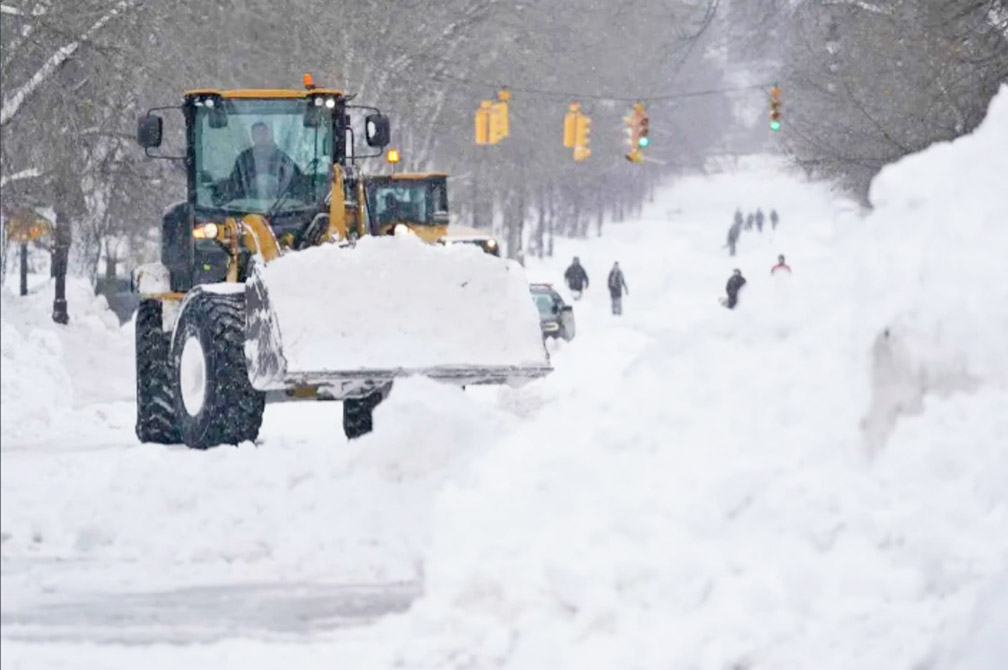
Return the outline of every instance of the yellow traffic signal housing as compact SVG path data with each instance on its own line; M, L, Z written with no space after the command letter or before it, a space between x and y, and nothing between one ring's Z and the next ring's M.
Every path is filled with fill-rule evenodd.
M563 140L563 145L567 148L571 148L575 146L576 122L579 115L580 103L570 103L568 112L564 115Z
M590 140L590 131L591 119L587 116L578 112L575 122L575 139L574 143L575 147L587 148Z
M475 114L475 143L478 145L485 145L490 143L490 110L492 103L489 101L481 101L480 107Z
M509 136L508 104L505 101L491 103L489 114L489 144L497 144L503 139Z
M582 146L574 146L573 157L574 161L579 162L586 160L591 154L591 150L589 148Z

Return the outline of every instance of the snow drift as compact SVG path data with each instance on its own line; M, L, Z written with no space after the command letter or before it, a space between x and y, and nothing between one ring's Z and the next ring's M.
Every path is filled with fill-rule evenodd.
M394 662L404 667L755 668L885 669L1001 667L989 626L973 634L977 617L1004 619L1003 576L1008 558L1003 482L1008 481L1008 346L1008 277L1003 255L1008 246L1008 190L1008 87L992 103L988 117L973 135L928 150L884 170L872 188L876 211L854 230L811 211L798 224L787 210L773 246L750 234L736 263L752 278L736 312L701 307L675 295L691 287L687 265L652 282L666 303L677 305L679 327L649 328L654 338L614 385L562 400L472 464L469 477L446 489L438 503L435 540L427 562L425 595L412 609ZM796 274L783 284L764 274L784 241ZM766 269L749 273L751 250L764 249ZM643 257L619 257L631 283ZM380 633L391 637L397 630L390 621Z
M95 417L79 409L92 402L131 399L133 391L132 325L122 327L103 296L96 296L86 281L78 278L68 278L66 288L71 322L63 328L52 322L53 279L32 276L33 287L27 296L18 296L6 285L0 294L0 401L4 415L0 423L0 441L5 449L56 436L69 437L68 422L79 426L78 421L94 425L104 423L106 417Z

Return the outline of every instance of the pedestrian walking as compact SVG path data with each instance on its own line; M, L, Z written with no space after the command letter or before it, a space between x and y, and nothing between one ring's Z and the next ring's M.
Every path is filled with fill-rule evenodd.
M624 276L619 266L618 262L615 262L608 276L608 286L610 293L612 304L612 313L619 316L622 312L621 300L623 292L629 293Z
M785 256L781 254L782 255L778 255L778 263L772 267L771 272L772 277L779 272L783 275L785 273L789 275L792 273L791 269L785 262Z
M746 283L745 279L742 275L741 270L736 268L728 281L726 286L727 300L725 304L729 309L733 309L737 305L739 292Z
M572 296L575 300L580 299L583 290L588 288L589 280L587 274L576 255L572 261L571 265L566 270L564 276L569 289L571 290Z

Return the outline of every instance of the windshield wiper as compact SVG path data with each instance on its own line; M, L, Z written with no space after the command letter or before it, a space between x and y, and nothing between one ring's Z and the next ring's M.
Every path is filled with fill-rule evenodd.
M266 214L267 221L271 221L274 214L279 208L280 204L286 200L297 178L293 174L283 191L271 207ZM320 158L316 157L309 163L301 173L302 179L309 171L314 170Z

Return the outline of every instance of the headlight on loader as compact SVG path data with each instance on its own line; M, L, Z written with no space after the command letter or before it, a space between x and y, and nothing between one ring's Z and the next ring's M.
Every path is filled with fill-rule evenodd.
M219 231L218 226L213 222L195 226L192 232L193 237L197 239L216 239Z

